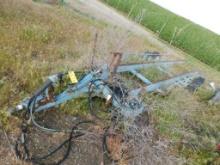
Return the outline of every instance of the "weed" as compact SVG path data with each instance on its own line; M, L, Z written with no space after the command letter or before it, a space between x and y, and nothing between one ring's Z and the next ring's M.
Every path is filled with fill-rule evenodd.
M205 164L209 162L215 163L216 155L214 151L216 145L219 141L219 133L220 129L219 124L219 112L218 107L208 105L207 102L202 101L195 95L190 94L190 93L183 89L177 89L173 89L169 95L165 97L154 95L146 95L145 100L151 109L152 113L152 117L156 128L159 132L162 137L169 139L172 145L171 150L182 156L188 160L189 164Z
M10 126L8 125L9 123L8 124L9 120L8 115L5 110L0 110L0 127L4 127L2 128L6 129Z
M181 135L178 131L182 126L182 122L179 121L181 121L179 117L178 118L178 114L174 112L170 112L165 109L156 109L153 114L155 118L156 119L158 124L156 124L156 128L158 129L162 136L168 136L170 140L174 140L175 141L180 140L181 136Z
M144 76L148 77L149 80L153 82L156 82L167 78L167 75L162 72L156 67L149 67L151 68L143 69L141 70L141 74L142 72Z
M211 89L204 86L199 87L196 91L195 94L199 99L199 100L203 101L207 101L214 95L214 91Z
M78 98L72 101L69 101L68 104L61 105L61 108L64 113L70 114L76 116L81 116L81 117L85 116L89 114L88 105L88 99L82 98Z
M20 39L24 40L28 42L30 41L37 42L42 42L43 44L48 43L49 43L49 42L52 38L51 34L47 31L46 31L35 25L34 25L27 27L23 29L21 35L20 34Z

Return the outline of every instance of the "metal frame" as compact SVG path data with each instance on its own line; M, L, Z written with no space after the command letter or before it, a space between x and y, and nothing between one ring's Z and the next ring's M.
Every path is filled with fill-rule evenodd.
M113 95L113 92L110 87L106 84L104 82L108 81L111 75L108 65L104 65L100 70L92 71L83 77L78 83L74 85L68 86L66 90L56 96L54 96L53 101L47 103L43 105L40 104L40 101L44 99L48 93L47 89L44 94L37 96L36 101L36 108L34 112L38 112L50 109L68 101L80 97L87 96L89 91L89 86L92 86L93 90L95 96L98 96L104 98L108 101L111 100L112 105L118 109L123 115L127 117L131 115L135 116L139 114L144 111L144 106L137 98L139 94L143 89L147 92L153 92L159 89L166 89L172 86L180 86L185 87L191 83L193 79L198 77L201 75L196 72L192 73L188 73L166 80L155 83L153 83L144 76L137 71L141 69L146 69L152 67L164 68L168 68L174 65L181 64L185 61L162 61L158 62L154 62L143 64L139 64L119 65L116 69L116 73L119 74L125 72L130 72L143 82L146 86L142 88L136 89L129 92L129 95L135 98L135 101L136 107L131 104L126 103L122 103L121 98ZM30 99L25 99L22 103L17 106L17 110L27 109ZM53 84L59 82L59 77L57 74L51 76L48 78Z

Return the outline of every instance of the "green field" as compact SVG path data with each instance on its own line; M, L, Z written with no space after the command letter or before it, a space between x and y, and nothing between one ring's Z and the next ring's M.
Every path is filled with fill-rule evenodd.
M158 34L160 38L181 49L187 53L195 57L203 62L220 71L220 36L200 26L195 24L188 20L176 15L169 11L164 9L153 3L148 0L103 0L103 1L126 14L130 18L141 24L146 27Z

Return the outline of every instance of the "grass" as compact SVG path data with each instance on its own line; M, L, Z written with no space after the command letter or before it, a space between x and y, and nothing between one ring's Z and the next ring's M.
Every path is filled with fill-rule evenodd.
M220 71L220 36L204 28L170 12L147 0L138 0L140 1L132 0L103 0L103 1L119 10L126 14L130 18L136 21L159 35L159 37L171 44L179 48L203 62Z
M42 3L36 3L29 0L6 0L0 2L0 105L0 120L2 125L12 134L12 138L15 138L18 127L19 119L7 116L7 108L12 107L24 98L31 95L42 83L48 75L68 69L79 70L87 70L90 66L90 60L93 49L95 32L98 34L97 45L96 62L99 66L110 59L109 53L116 50L126 52L135 51L139 52L149 50L157 50L157 47L153 46L144 40L134 36L114 27L106 27L106 25L87 18L62 5L50 5ZM171 144L170 151L171 153L184 158L190 162L187 164L204 164L211 160L213 163L216 156L214 150L215 144L220 141L219 136L220 129L219 126L219 107L211 106L206 103L209 96L209 91L205 88L201 88L194 94L179 89L173 90L169 96L165 97L154 95L146 95L144 99L146 103L152 110L152 117L155 127L158 131L161 138L165 138L169 140ZM67 104L62 108L64 113L75 115L84 116L88 114L88 108L87 99L78 99ZM147 76L154 81L165 78L163 73L154 68L144 71ZM0 158L2 162L6 159L9 164L14 164L17 159L10 156L11 152L7 150L9 147L2 147L3 143L0 143L0 153L7 154L6 158ZM100 107L104 106L102 101L99 101L97 106ZM130 58L130 62L136 62L137 58ZM128 82L132 86L134 83L133 79ZM183 71L185 66L177 70ZM104 112L98 115L106 115Z
M143 97L144 100L151 113L151 119L153 124L155 128L158 132L160 138L168 140L170 144L170 154L174 154L175 156L183 158L189 165L196 165L219 164L219 156L215 149L220 140L219 137L220 128L219 125L220 118L219 117L219 106L213 106L208 104L208 101L213 94L212 90L206 83L200 87L193 93L191 93L184 89L177 88L170 91L165 95L150 94L145 94ZM155 81L167 79L168 75L162 72L155 68L150 68L146 70L142 70L142 74L146 75L150 80ZM187 65L176 66L170 69L171 73L175 75L182 72L187 72ZM134 58L129 59L133 62L139 61L140 59L132 57ZM131 81L134 82L134 79ZM137 83L133 83L133 85Z
M64 5L52 5L31 1L33 0L23 0L19 1L13 0L0 1L0 87L0 111L5 114L7 109L14 106L25 97L30 96L42 83L48 75L58 72L70 69L77 70L87 70L90 66L91 60L91 56L93 52L95 34L98 33L97 51L95 64L99 65L98 61L103 63L108 62L110 53L116 50L128 49L137 50L144 49L147 47L144 40L138 39L138 38L119 29L113 29L113 27L108 27L101 22L98 22L76 12ZM116 39L120 36L124 38L120 40L123 44L121 46ZM2 114L2 123L6 124L5 115Z
M216 145L219 141L219 133L220 129L219 124L219 107L213 106L208 105L206 101L200 99L202 94L197 95L197 93L193 94L183 89L178 89L178 88L171 91L169 95L165 97L164 96L150 95L146 96L145 100L149 106L152 112L152 119L154 123L156 128L161 136L169 140L171 144L170 152L176 155L183 157L187 162L187 164L194 165L201 164L205 165L210 163L213 164L219 164L219 159L217 162L218 154L214 151ZM205 96L201 97L203 98L206 96L207 92L203 92Z
M144 76L148 77L148 79L152 82L156 82L167 79L168 78L167 75L162 72L156 67L151 67L147 69L142 69L141 72Z
M85 46L88 46L90 41L92 31L87 28L93 26L87 19L78 17L68 9L58 5L52 6L39 3L35 3L31 1L21 1L9 0L9 1L0 1L0 83L0 105L1 115L7 108L12 107L25 97L34 92L45 79L47 75L67 69L64 60L77 62L81 60L79 54L84 52L82 50L88 51L85 49L80 50L75 47L78 47L75 42L83 42ZM2 123L6 124L5 116L0 119ZM63 63L59 61L63 59ZM81 65L81 68L86 67Z

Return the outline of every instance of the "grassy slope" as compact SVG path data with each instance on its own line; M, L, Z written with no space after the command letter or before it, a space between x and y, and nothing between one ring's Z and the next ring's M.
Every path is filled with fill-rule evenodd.
M193 93L189 92L184 89L174 89L165 96L161 96L153 94L147 94L143 97L145 101L147 106L151 111L151 120L159 134L160 137L167 139L170 143L170 153L177 155L181 157L186 160L186 164L193 165L202 165L211 164L216 165L220 163L220 157L215 151L216 144L218 144L220 140L220 126L219 128L220 120L220 106L209 105L208 101L212 93L205 83L203 86ZM153 82L163 79L165 76L167 79L167 75L155 68L150 68L152 69L143 70L142 74L146 75L149 79ZM183 72L187 65L181 65L183 66L178 66L171 69L171 73ZM134 58L131 59L134 61Z
M80 70L89 68L91 61L91 54L93 53L94 41L95 36L97 32L98 36L96 55L98 60L94 62L104 61L109 59L109 52L125 49L137 50L152 49L151 46L147 46L145 41L120 30L116 30L111 27L107 27L102 23L89 18L65 6L54 5L50 5L42 3L37 3L30 0L4 0L0 2L0 124L8 126L7 109L12 107L25 97L29 96L42 82L48 75L68 69ZM122 44L117 41L117 37L121 37Z
M94 39L95 33L99 33L97 45L97 56L101 56L102 60L104 54L108 59L108 54L113 51L127 48L131 48L133 50L144 50L146 47L145 41L139 39L119 30L117 31L106 27L103 24L87 18L79 14L64 6L50 5L23 0L19 1L13 0L0 1L0 69L0 108L2 109L11 105L17 100L19 95L21 99L25 95L32 92L42 81L42 77L44 78L49 74L70 68L79 69L90 67L91 55L93 51ZM124 38L121 45L116 40L116 36L120 36Z
M6 0L0 2L0 85L0 118L2 123L9 127L13 128L12 134L15 134L18 127L14 121L16 119L7 118L5 113L7 108L15 104L26 96L33 92L41 83L43 78L49 74L71 67L75 69L88 67L90 57L93 47L94 35L94 31L97 31L99 35L97 46L97 55L102 58L112 51L117 50L136 50L140 51L148 49L157 50L148 45L145 41L118 30L105 27L101 24L91 21L64 7L46 5L24 0ZM193 95L181 90L174 90L169 97L164 98L159 96L151 95L146 96L146 102L153 111L152 116L156 126L162 137L170 140L173 144L171 147L172 154L184 156L190 163L206 164L207 160L213 161L216 156L212 150L217 142L220 141L218 132L220 132L219 123L219 112L217 107L213 106L208 106L206 100L200 100L198 95ZM9 161L15 162L9 158L14 156L7 153L9 149L5 146L6 144L1 144L0 151L1 155L5 155L0 158L0 162ZM8 121L14 120L10 125L7 125ZM154 78L155 72L150 76ZM124 46L120 45L122 41Z
M105 2L123 12L130 15L128 16L140 23L144 26L148 28L157 33L161 38L175 46L181 49L205 63L219 70L220 70L220 37L214 33L195 24L162 8L153 3L148 0L138 0L140 1L132 0L102 0Z
M9 1L0 1L0 72L0 110L1 122L6 125L7 119L5 111L8 107L12 107L17 102L35 90L47 75L66 69L68 66L68 61L74 61L73 67L77 68L77 65L82 68L86 66L86 62L82 66L82 58L80 54L87 50L86 47L89 47L92 32L89 28L94 25L89 20L82 18L75 14L74 14L60 6L51 6L42 4L34 3L31 1L23 1L9 0ZM84 45L84 49L79 46L82 42Z

